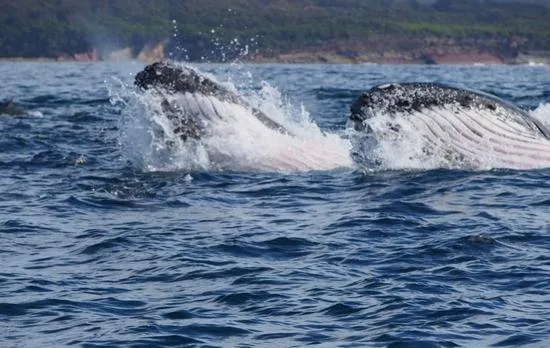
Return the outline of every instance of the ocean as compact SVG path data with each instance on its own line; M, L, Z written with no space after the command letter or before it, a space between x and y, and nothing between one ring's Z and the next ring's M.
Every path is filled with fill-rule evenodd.
M1 115L0 166L0 347L393 347L545 347L550 346L550 169L516 170L509 168L445 166L415 162L397 162L385 167L366 168L349 161L345 132L350 104L364 91L385 82L434 81L490 92L525 109L544 122L550 120L550 68L545 66L397 66L375 65L195 65L269 113L278 114L295 133L307 134L310 142L294 143L268 136L246 138L230 132L221 133L216 144L228 152L223 162L205 158L200 149L178 148L167 152L155 139L160 116L145 105L154 104L151 96L139 95L132 86L133 76L145 66L140 63L83 63L1 62L0 99L11 100L24 111L22 115Z

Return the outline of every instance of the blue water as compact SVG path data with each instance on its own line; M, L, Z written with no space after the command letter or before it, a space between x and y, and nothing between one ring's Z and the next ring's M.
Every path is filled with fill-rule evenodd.
M0 115L0 317L0 347L155 347L174 346L219 347L546 347L550 345L550 170L521 171L416 170L365 172L355 168L300 173L232 172L148 172L127 160L120 138L124 104L109 101L144 66L140 64L12 63L0 63L0 99L11 99L30 111L22 117ZM339 66L226 66L200 66L223 80L231 77L235 84L257 89L263 79L276 87L292 105L303 105L323 130L331 131L343 129L349 105L363 90L387 81L439 81L492 92L525 108L541 110L550 100L550 69L546 67Z

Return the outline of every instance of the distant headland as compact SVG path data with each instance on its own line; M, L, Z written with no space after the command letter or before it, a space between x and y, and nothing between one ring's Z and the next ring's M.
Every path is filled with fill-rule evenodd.
M21 60L78 61L105 61L138 60L146 62L166 58L199 62L226 62L239 61L257 63L369 63L392 64L550 64L550 3L544 0L463 0L459 2L443 0L346 0L333 1L319 0L284 0L262 1L230 0L223 2L213 0L193 1L161 0L153 2L144 1L102 0L65 1L55 4L46 4L37 0L5 4L0 20L3 33L0 43L0 59Z

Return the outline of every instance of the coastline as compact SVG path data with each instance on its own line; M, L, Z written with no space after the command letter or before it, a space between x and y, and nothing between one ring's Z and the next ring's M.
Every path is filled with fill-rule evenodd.
M348 55L335 52L317 52L305 51L279 54L267 57L262 55L250 56L239 61L246 64L369 64L392 65L517 65L550 66L550 52L539 54L520 54L513 58L504 58L497 55L483 52L458 52L454 53L444 52L415 54L401 53L396 52ZM74 56L64 56L56 58L48 57L0 57L0 62L31 62L54 63L71 62L82 63L117 62L137 62L145 64L164 59L168 59L165 54L157 54L145 56L133 56L129 55L119 56L112 54L105 56L101 56L94 53L75 54ZM232 62L225 62L211 61L212 64L226 64ZM203 61L190 61L190 63L206 63Z
M249 64L361 64L416 65L550 65L550 50L530 51L519 49L516 41L502 47L498 42L479 40L461 40L429 38L407 41L403 38L383 40L379 38L370 40L326 41L316 46L280 52L272 51L266 54L258 50L237 58L241 62ZM137 61L143 63L151 63L158 60L177 58L168 46L169 40L166 39L137 48L129 47L110 48L92 47L87 52L62 53L54 57L0 57L0 61L69 62L96 62L105 61L112 62ZM229 59L224 61L215 58L208 60L189 60L190 63L214 63L235 62Z

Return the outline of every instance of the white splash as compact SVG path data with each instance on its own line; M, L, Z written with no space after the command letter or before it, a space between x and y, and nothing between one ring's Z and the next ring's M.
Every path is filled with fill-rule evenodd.
M354 166L350 156L350 142L335 134L324 134L310 118L308 113L302 108L298 110L289 103L283 102L280 91L264 82L260 91L256 93L250 92L245 100L291 131L294 135L284 134L267 127L257 119L247 107L199 94L180 94L169 98L184 109L209 113L211 117L206 118L208 132L196 140L192 139L183 140L175 134L171 123L161 106L162 99L166 97L151 91L137 93L132 87L124 87L121 93L126 94L122 98L126 104L122 112L120 142L127 158L136 165L147 171L172 171L176 170L193 171L255 170L281 172L296 172L314 170L326 170ZM231 83L223 83L224 87L242 96ZM208 74L208 78L215 80L213 76ZM222 115L223 119L216 115Z
M543 124L549 128L550 128L550 104L546 103L541 103L538 107L530 112L530 115L535 118L542 122Z

